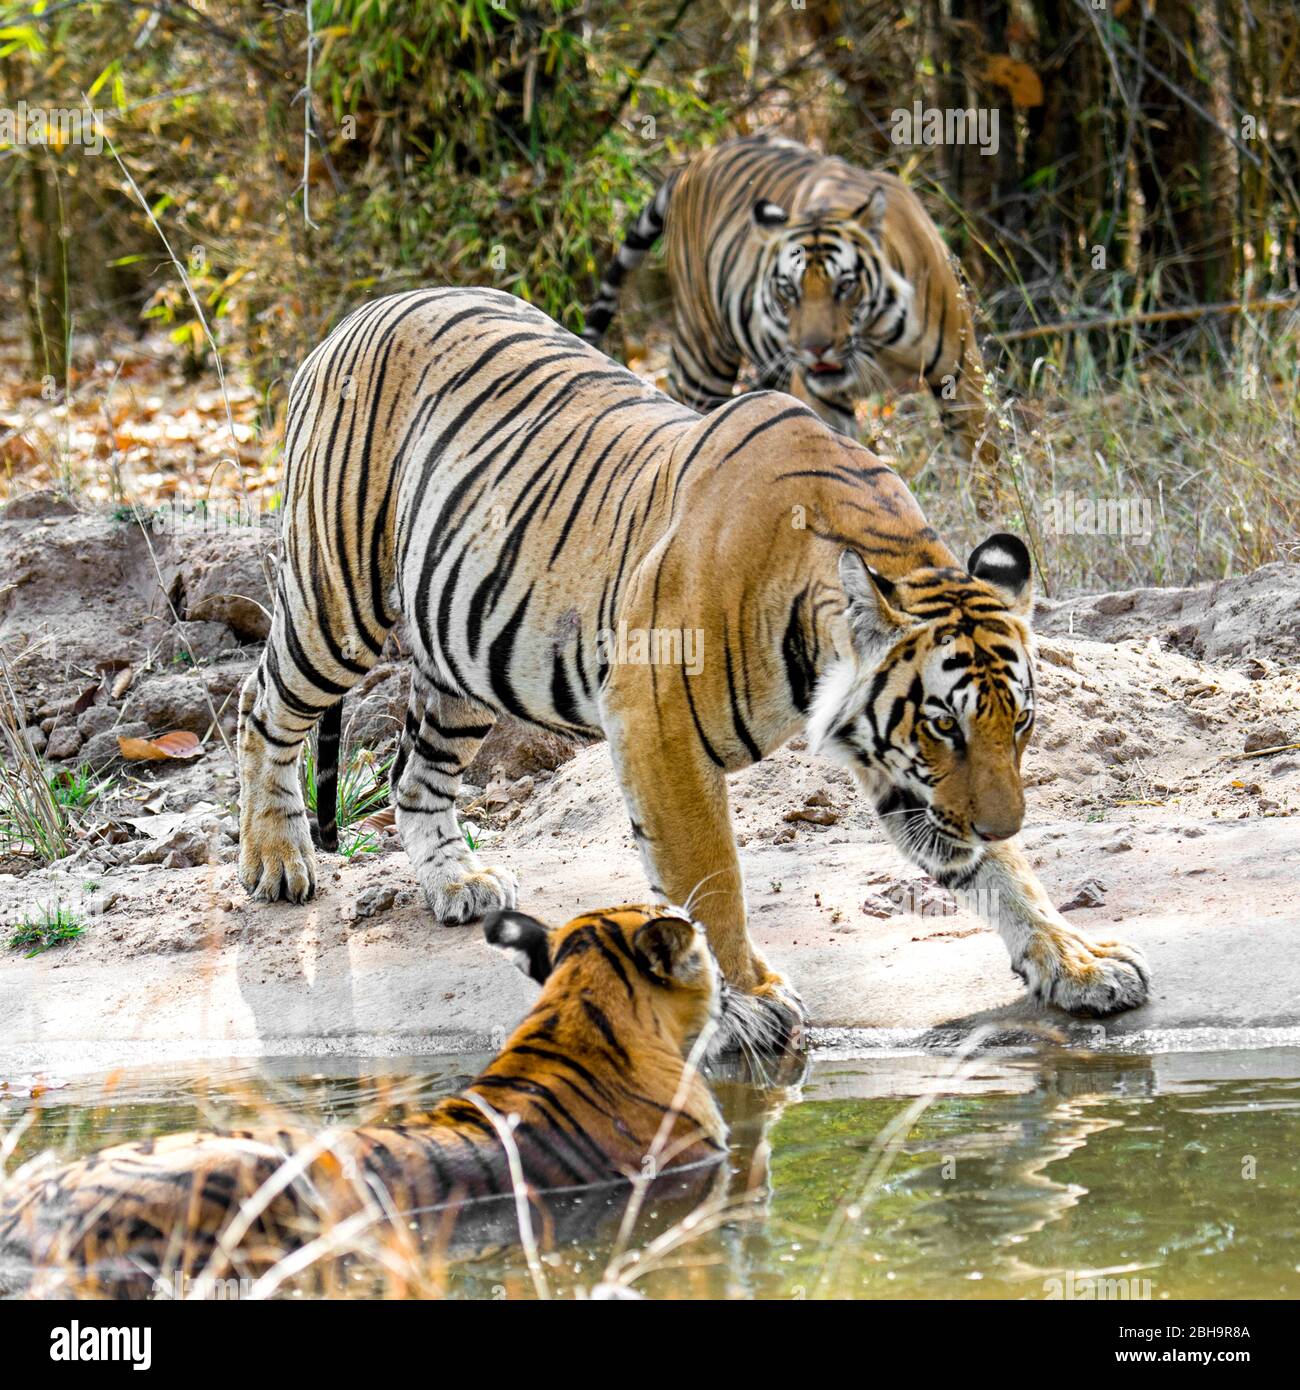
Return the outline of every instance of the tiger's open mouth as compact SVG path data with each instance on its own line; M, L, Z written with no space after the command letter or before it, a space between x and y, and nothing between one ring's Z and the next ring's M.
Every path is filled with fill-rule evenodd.
M806 365L806 370L816 376L834 376L843 374L847 366L841 362L830 362L821 361Z

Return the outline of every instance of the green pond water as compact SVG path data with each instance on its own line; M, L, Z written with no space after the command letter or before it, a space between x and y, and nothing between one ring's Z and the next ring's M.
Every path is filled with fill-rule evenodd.
M1300 1048L1109 1056L1054 1049L980 1056L963 1064L935 1055L821 1055L791 1084L762 1086L720 1075L714 1085L733 1129L731 1163L709 1195L651 1192L631 1229L630 1249L650 1250L635 1288L657 1297L1029 1298L1102 1296L1145 1298L1300 1298ZM0 1098L0 1127L34 1112L9 1167L45 1148L81 1155L107 1143L171 1131L277 1117L332 1123L397 1114L463 1084L484 1058L307 1060L137 1071L74 1080L36 1099ZM554 1297L575 1296L600 1284L618 1243L628 1192L615 1188L569 1197L546 1211L558 1243L541 1257L541 1275ZM445 1260L442 1289L452 1297L534 1297L537 1284L518 1245L512 1207L486 1214L474 1250ZM671 1233L694 1210L701 1231ZM358 1276L357 1295L376 1291Z

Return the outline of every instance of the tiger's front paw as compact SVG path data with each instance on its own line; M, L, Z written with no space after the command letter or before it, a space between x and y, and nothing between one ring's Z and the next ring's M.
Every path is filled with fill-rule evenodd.
M445 925L459 925L481 917L491 911L514 908L517 903L518 888L516 875L508 869L497 867L469 867L454 865L431 875L422 883L425 899L435 919Z
M1032 997L1080 1016L1105 1016L1137 1007L1148 1001L1151 973L1141 949L1118 940L1093 941L1077 935L1053 942L1052 949L1031 947L1016 971L1024 978Z
M241 829L239 875L242 885L254 900L269 902L282 898L295 903L306 902L316 891L315 859L304 811L288 818L268 815L252 815Z
M723 981L722 1006L719 1028L708 1053L710 1059L738 1054L751 1058L801 1053L806 1045L807 1014L800 997L782 977L773 973L750 993Z

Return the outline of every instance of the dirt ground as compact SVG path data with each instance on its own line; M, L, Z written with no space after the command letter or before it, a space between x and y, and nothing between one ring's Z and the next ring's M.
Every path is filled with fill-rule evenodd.
M80 939L35 956L0 948L0 1067L101 1065L168 1054L455 1050L488 1042L519 1015L531 991L480 944L477 928L443 929L429 920L394 835L377 832L372 852L323 857L320 896L307 907L249 905L237 882L237 783L232 762L235 695L266 635L274 532L171 510L150 520L75 508L47 493L12 501L0 517L0 644L32 745L55 770L89 767L109 783L76 821L75 852L47 868L12 846L0 852L2 941L44 908L65 906L84 924ZM1156 968L1153 1003L1088 1037L1207 1027L1289 1028L1300 1021L1300 747L1300 572L1300 565L1278 563L1212 587L1121 592L1039 605L1039 724L1025 765L1029 804L1024 838L1054 898L1085 931L1137 939ZM886 844L844 772L811 758L799 739L731 782L754 935L800 987L818 1029L866 1029L899 1042L979 1019L1033 1023L999 941ZM572 747L513 726L497 731L472 770L460 810L487 859L516 869L524 909L558 920L581 908L642 896L644 885L606 749ZM405 677L395 654L348 700L345 738L378 752L398 731ZM179 729L201 739L201 756L187 761L123 762L118 737L152 737Z

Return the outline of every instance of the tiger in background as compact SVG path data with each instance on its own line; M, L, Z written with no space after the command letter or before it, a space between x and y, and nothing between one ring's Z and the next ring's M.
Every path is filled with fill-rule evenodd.
M970 891L1036 997L1078 1012L1107 1013L1144 1002L1147 969L1135 948L1085 939L1055 910L1015 840L1025 808L1019 766L1034 721L1029 553L1015 536L993 536L962 565L936 535L898 475L795 399L777 392L746 393L703 417L647 385L522 301L496 290L449 288L402 293L359 308L311 354L293 380L286 431L282 553L270 639L240 695L240 879L254 899L304 901L316 890L315 863L297 766L302 743L323 713L337 738L341 699L376 663L399 617L413 668L409 710L391 778L398 833L434 918L456 924L517 902L512 872L480 863L454 815L461 776L500 713L560 733L606 738L654 899L691 904L729 982L720 1046L797 1038L804 1016L797 994L752 945L725 780L808 728L822 749L847 763L898 848L947 887ZM618 633L652 640L663 660L623 659ZM700 669L672 658L673 635L700 635Z
M621 285L662 235L673 301L674 325L670 353L670 393L705 413L730 399L743 364L752 367L760 387L789 391L840 433L855 434L854 402L876 391L930 389L947 429L960 433L973 463L978 496L990 498L999 460L985 399L984 367L967 298L939 232L914 193L894 175L861 169L788 140L759 135L726 142L698 155L666 179L631 227L586 313L583 338L598 347L615 314Z
M207 1277L255 1276L321 1233L359 1216L367 1234L411 1220L422 1237L448 1236L452 1209L513 1193L510 1156L485 1105L511 1130L523 1179L535 1192L574 1189L657 1173L697 1174L705 1187L726 1151L726 1127L711 1094L689 1057L704 1032L716 1028L722 985L704 934L679 908L625 906L583 914L557 930L519 912L495 913L484 925L488 941L510 954L543 991L491 1065L465 1089L399 1124L370 1125L320 1136L284 1128L177 1134L116 1146L56 1168L17 1173L0 1200L0 1292L96 1292L138 1297Z

